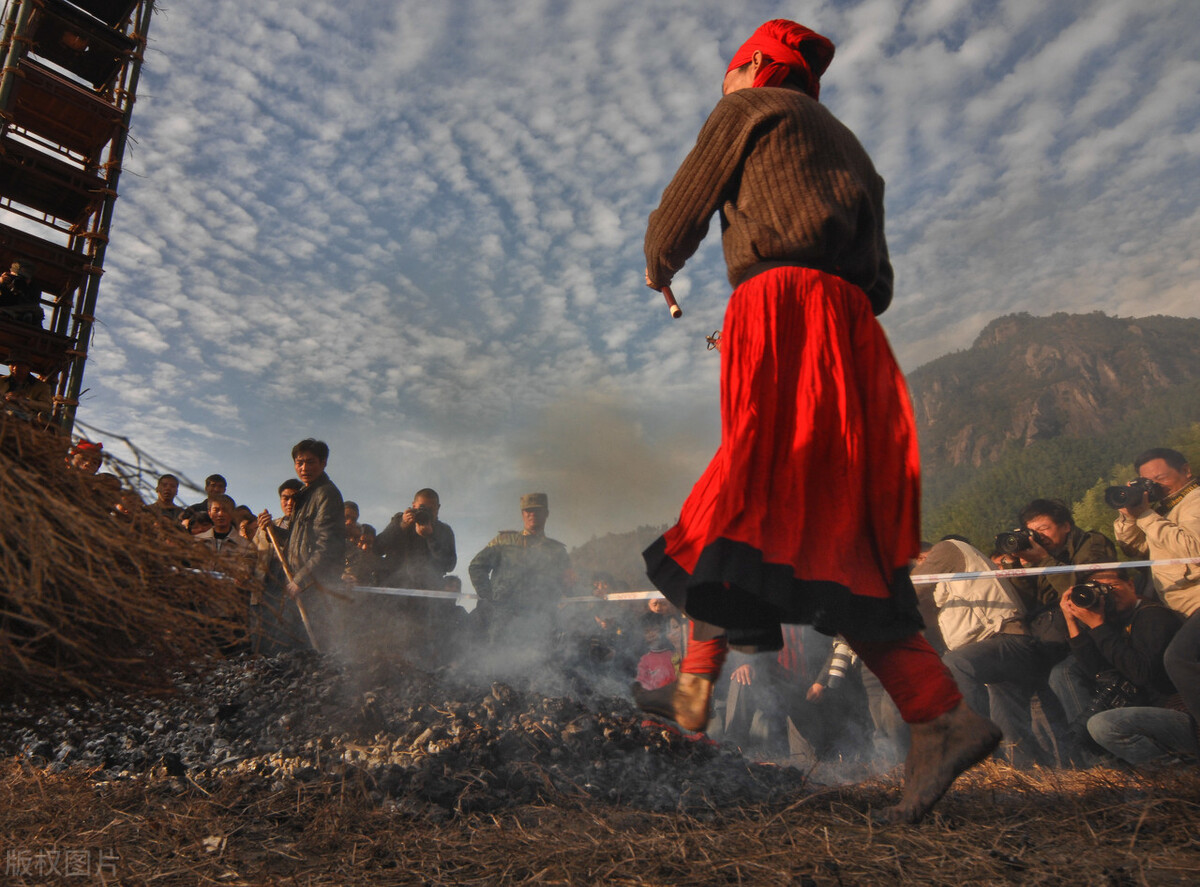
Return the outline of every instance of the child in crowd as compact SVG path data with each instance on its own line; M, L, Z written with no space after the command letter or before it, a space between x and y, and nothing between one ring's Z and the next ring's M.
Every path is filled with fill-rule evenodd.
M100 470L102 463L102 454L103 444L81 439L71 448L68 459L68 467L90 475L96 475Z
M671 640L664 617L656 612L646 612L641 619L645 643L648 650L638 661L636 681L648 691L664 686L674 680L682 657Z

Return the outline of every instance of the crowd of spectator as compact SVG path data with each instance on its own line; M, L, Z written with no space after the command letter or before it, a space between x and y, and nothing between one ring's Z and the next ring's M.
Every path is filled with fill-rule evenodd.
M439 493L428 487L415 492L411 504L396 513L381 532L363 522L357 502L345 500L325 470L330 452L326 443L307 438L291 452L296 475L280 483L278 516L236 503L222 474L210 474L203 482L204 497L190 504L179 503L180 480L172 473L157 477L154 500L147 504L116 475L102 471L103 445L80 439L68 456L68 468L93 476L115 515L143 509L212 552L222 570L253 573L253 591L248 602L252 648L265 653L296 646L318 645L318 636L331 630L327 601L349 586L385 594L399 588L405 600L392 599L389 611L403 620L411 653L437 659L453 651L447 638L460 629L464 611L455 611L455 597L462 592L454 530L442 519ZM473 639L500 645L529 637L531 626L539 624L547 638L556 633L558 602L576 586L565 546L545 534L550 502L545 493L528 493L520 499L523 528L500 533L472 559L468 570L478 598L468 627Z
M1084 766L1117 761L1140 767L1196 762L1200 745L1200 484L1181 452L1156 447L1136 457L1136 481L1110 491L1115 520L1111 532L1078 527L1066 503L1037 497L1019 512L1017 530L998 534L990 554L955 535L924 546L912 569L928 633L972 709L995 720L1005 734L1001 753L1017 766ZM142 506L223 558L239 558L251 566L261 586L249 602L260 651L308 643L311 637L290 601L320 601L317 591L348 587L461 592L454 532L441 518L438 492L423 487L381 532L361 521L357 503L345 500L325 472L329 447L312 439L298 443L292 454L297 476L279 484L279 517L236 504L221 474L205 478L205 499L186 506L177 503L179 481L170 474L158 478L155 502ZM563 668L587 667L654 689L675 679L688 636L685 618L664 599L601 604L619 584L608 574L594 575L592 604L564 606L564 598L581 593L564 545L545 535L550 500L543 492L521 498L522 529L501 532L470 561L468 572L479 602L466 631L473 644L533 646L558 653ZM907 729L873 677L842 641L790 625L782 651L731 659L727 692L718 696L713 732L770 756L904 759ZM450 596L407 599L403 611L421 656L435 658L454 649L446 634L465 631ZM102 447L81 440L69 456L72 469L96 474L102 463ZM1154 561L1150 567L1129 568L1117 562L1121 558Z
M32 373L30 363L26 357L18 352L9 355L10 375L0 377L0 403L5 413L42 424L49 421L53 407L53 392L50 384Z

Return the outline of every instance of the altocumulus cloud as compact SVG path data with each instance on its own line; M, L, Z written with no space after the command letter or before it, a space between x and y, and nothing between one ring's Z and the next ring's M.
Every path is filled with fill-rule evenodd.
M888 183L889 238L897 274L897 301L882 319L906 367L966 344L993 315L1017 311L1195 312L1199 218L1189 191L1198 174L1200 4L1126 0L998 3L945 0L720 4L713 0L405 3L214 2L170 5L156 17L110 249L81 419L124 434L194 477L221 470L239 501L270 505L294 440L312 433L333 445L330 473L372 522L382 523L422 485L438 488L466 559L498 528L516 521L516 494L539 487L556 502L550 529L575 544L591 534L669 520L716 444L716 357L703 348L703 336L719 326L728 290L715 229L677 283L687 314L675 323L641 281L644 220L717 98L725 61L753 27L769 17L793 16L828 34L839 46L821 98L860 135Z

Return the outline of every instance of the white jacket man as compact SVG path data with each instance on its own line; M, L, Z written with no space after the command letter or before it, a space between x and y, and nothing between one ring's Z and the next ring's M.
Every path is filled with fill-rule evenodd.
M964 580L940 581L934 586L933 600L938 609L938 626L948 650L955 650L969 643L987 638L998 633L1003 622L1024 612L1019 596L1007 580L993 577ZM983 553L969 544L958 540L948 539L937 543L929 550L924 561L911 572L914 580L923 575L950 573L991 571L997 568Z

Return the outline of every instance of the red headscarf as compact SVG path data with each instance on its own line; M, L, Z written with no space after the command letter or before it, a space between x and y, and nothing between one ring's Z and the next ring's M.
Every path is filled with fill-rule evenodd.
M775 19L762 24L734 55L726 73L750 63L756 50L763 52L764 62L753 82L753 87L778 86L790 75L796 75L805 85L807 93L814 99L819 99L820 78L832 60L835 49L833 43L823 36L794 22L784 19Z

